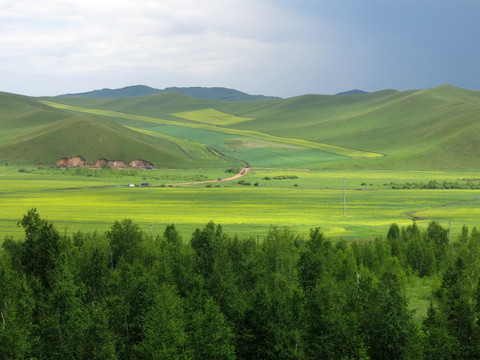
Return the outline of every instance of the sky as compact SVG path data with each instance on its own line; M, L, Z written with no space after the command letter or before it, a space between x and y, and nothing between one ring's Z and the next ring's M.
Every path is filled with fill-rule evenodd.
M172 86L227 87L254 94L288 97L305 94L332 94L352 89L371 91L386 89L422 89L448 84L480 91L480 1L476 0L40 0L0 0L0 91L33 96L55 95L142 84L161 89Z

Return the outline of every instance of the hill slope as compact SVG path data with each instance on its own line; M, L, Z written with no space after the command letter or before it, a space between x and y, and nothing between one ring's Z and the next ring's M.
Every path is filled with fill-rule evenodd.
M211 151L203 144L181 140L174 137L160 136L135 131L106 118L89 116L76 116L70 113L53 108L29 98L0 92L0 105L2 109L0 113L0 159L11 162L32 164L41 163L53 165L60 158L81 155L90 165L100 158L106 158L110 160L121 160L127 162L137 159L147 160L160 167L186 167L213 166L229 162L219 154Z
M60 155L64 157L79 155L89 158L108 157L126 161L133 158L142 158L160 166L188 167L193 166L222 166L227 163L247 162L253 166L308 167L313 168L438 169L477 169L480 165L480 93L446 85L430 89L402 91L388 90L365 94L345 95L307 95L284 99L275 99L246 102L193 98L179 93L162 93L145 96L103 100L76 97L68 98L50 98L55 109L35 99L9 94L0 94L0 159L7 158L29 161L52 160ZM33 149L38 149L36 157L29 156Z
M472 169L480 167L480 143L476 140L480 132L480 93L446 85L431 89L402 91L386 90L373 93L337 96L333 95L307 95L285 99L278 99L249 102L235 102L194 99L176 94L160 94L132 99L122 99L107 101L82 101L84 106L175 120L173 114L188 111L199 112L211 109L250 120L229 123L222 127L245 131L254 131L273 136L333 145L387 155L383 158L357 159L329 159L327 164L320 155L317 163L312 155L310 166L338 168L347 167L370 168L441 169ZM238 152L253 144L241 139L236 141L226 140L215 145L223 151L234 150ZM261 165L266 163L259 157L251 165Z

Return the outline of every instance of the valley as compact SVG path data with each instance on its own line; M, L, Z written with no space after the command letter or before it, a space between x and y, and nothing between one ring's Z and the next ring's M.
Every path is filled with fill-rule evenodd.
M431 89L399 92L390 90L354 95L307 95L286 99L256 99L252 101L230 101L192 97L179 93L161 93L139 96L104 99L79 97L33 98L12 94L0 93L0 161L0 173L2 209L0 215L0 235L22 233L15 223L28 208L35 207L70 232L83 230L104 232L115 219L130 217L147 229L152 225L159 231L167 224L174 223L187 235L208 221L220 223L233 232L248 236L262 236L271 225L287 225L304 235L313 227L320 226L329 237L354 239L371 239L382 234L392 221L407 225L415 220L421 225L433 220L452 224L452 233L458 233L463 225L476 226L478 194L475 188L433 189L409 188L411 183L450 182L479 178L480 147L475 140L480 111L480 93L446 85ZM234 168L240 169L247 165L252 167L242 182L217 182L217 178L227 178L224 171ZM67 161L77 156L86 164L96 164L97 169L75 169L76 163ZM347 180L347 215L343 216L343 178ZM127 165L139 160L153 170L135 170ZM128 183L150 183L155 187L131 189L125 188ZM108 169L115 163L106 159L117 161L125 170ZM178 188L174 183L189 183L211 181ZM286 180L267 180L272 175L291 177ZM73 167L64 169L54 167L63 158L62 166Z

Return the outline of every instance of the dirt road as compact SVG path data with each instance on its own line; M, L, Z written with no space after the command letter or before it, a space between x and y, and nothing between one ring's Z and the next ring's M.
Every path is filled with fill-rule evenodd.
M251 167L245 167L237 174L231 177L222 179L223 180L210 180L194 182L179 183L171 184L167 184L164 186L171 187L178 187L192 185L198 184L217 183L225 182L235 180L240 178L244 176L249 172L250 168Z

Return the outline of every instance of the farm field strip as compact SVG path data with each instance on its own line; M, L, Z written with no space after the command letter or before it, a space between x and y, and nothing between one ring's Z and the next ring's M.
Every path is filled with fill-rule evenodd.
M124 126L127 128L134 131L151 136L160 138L176 143L189 157L194 158L199 158L209 160L209 159L213 160L217 158L207 147L206 145L200 143L185 139L180 139L180 138L145 129L141 129L128 126Z
M250 118L240 117L229 114L213 109L204 109L202 110L197 110L193 111L181 112L171 114L171 115L188 120L200 122L209 124L214 125L219 125L223 126L232 125L243 122L248 121L254 120L254 118Z
M373 182L371 191L360 191L350 186L347 191L347 216L343 217L343 194L341 172L279 171L253 169L245 178L249 181L259 180L260 187L218 184L223 187L169 188L128 188L118 184L131 182L131 178L115 179L95 179L73 176L45 175L25 174L0 174L0 237L13 234L15 238L22 238L22 229L15 226L28 209L35 207L43 217L53 222L60 231L105 232L115 221L131 217L147 234L152 223L154 236L161 234L167 224L174 223L187 240L193 231L211 221L222 225L227 232L244 236L264 236L270 226L288 226L297 232L306 236L312 227L321 227L327 236L351 239L371 239L377 236L384 236L390 224L395 222L401 226L411 225L413 216L417 217L419 226L425 226L432 220L439 221L444 227L452 220L452 234L459 234L464 224L471 227L480 225L479 190L398 190L382 187L382 183L390 178L403 176L399 173L367 171L349 173L349 182L364 180ZM279 174L297 174L299 179L262 181L263 177ZM416 178L428 179L433 174L416 173L402 173L407 179ZM476 174L443 173L443 177L472 176ZM292 187L295 182L300 187Z
M160 125L168 125L199 129L229 134L233 135L249 137L265 141L269 141L275 143L293 145L327 152L350 157L368 158L383 157L384 154L352 149L339 146L315 142L293 138L287 138L265 134L257 131L247 130L241 130L221 127L207 124L193 123L183 123L146 116L135 115L108 110L102 110L86 108L56 103L50 101L42 100L41 102L46 105L65 110L80 112L110 117L144 121Z

